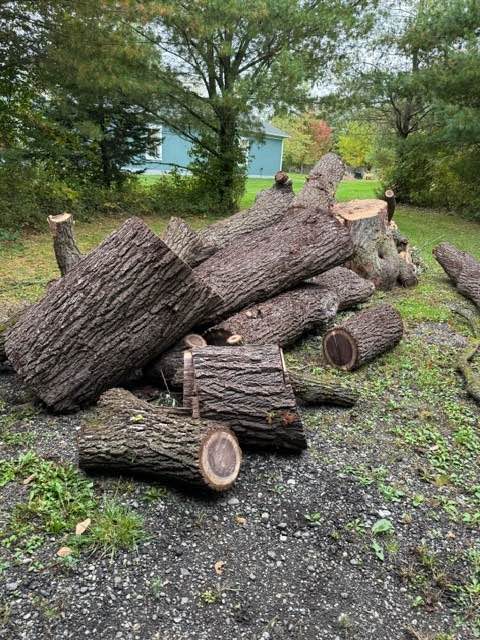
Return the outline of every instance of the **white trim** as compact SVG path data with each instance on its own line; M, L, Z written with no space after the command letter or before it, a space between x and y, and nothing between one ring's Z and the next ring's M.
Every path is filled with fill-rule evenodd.
M272 175L268 175L262 174L263 175L253 174L247 174L247 177L250 178L257 178L268 179L272 179L276 176Z
M279 171L283 169L283 162L284 144L284 139L282 139L281 150L280 167Z

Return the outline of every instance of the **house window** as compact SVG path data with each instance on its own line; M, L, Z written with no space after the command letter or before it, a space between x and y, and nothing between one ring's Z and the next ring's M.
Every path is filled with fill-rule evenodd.
M147 161L154 162L161 162L163 159L163 128L161 125L151 134L151 138L155 146L155 151L147 153L145 157Z

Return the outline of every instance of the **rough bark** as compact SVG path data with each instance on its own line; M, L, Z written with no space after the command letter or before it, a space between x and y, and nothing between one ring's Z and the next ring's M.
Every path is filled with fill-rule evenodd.
M192 366L187 374L193 378L193 382L184 384L184 405L191 404L193 414L197 413L203 419L214 419L230 426L244 446L254 448L272 448L299 451L307 447L305 435L292 388L285 370L281 349L276 346L208 347L194 350L186 355L186 360L191 359Z
M53 237L54 252L61 275L63 276L69 271L82 259L82 255L76 244L73 231L73 218L71 214L66 213L62 214L48 216L48 224Z
M460 250L453 245L445 242L434 248L433 255L442 267L459 292L464 296L472 300L477 307L480 308L480 262L474 258L471 254Z
M79 466L87 470L143 474L187 485L204 487L223 492L232 486L238 475L242 456L237 439L230 429L218 423L193 419L184 411L154 406L123 389L111 389L102 395L94 412L83 425L78 437Z
M351 308L358 304L365 302L372 296L375 290L374 283L361 277L353 271L344 267L339 266L329 270L320 275L313 278L309 281L318 286L331 291L337 295L339 304L338 310L340 311Z
M387 216L389 224L392 220L395 212L396 206L396 199L393 190L389 189L385 191L385 199L387 203Z
M350 387L346 387L339 384L330 382L317 380L316 378L304 376L289 371L289 379L296 397L304 404L316 406L325 404L349 407L354 406L359 397L359 392Z
M209 321L221 320L237 310L272 297L301 283L305 280L342 263L351 256L353 248L348 231L333 217L321 210L316 211L306 210L297 212L293 215L286 215L282 222L238 238L236 242L219 251L194 270L195 275L207 284L223 298L224 303L215 309L209 317Z
M336 315L338 308L338 298L335 292L312 283L307 283L302 286L279 295L266 301L242 310L220 323L205 332L205 337L208 343L214 345L228 345L227 341L234 336L241 336L242 344L276 344L280 346L287 346L298 340L303 334L316 330L325 329L328 324Z
M403 286L414 286L417 282L415 267L412 263L408 263L403 255L398 252L394 234L395 224L389 222L387 203L381 200L369 199L371 200L355 200L345 203L336 204L334 208L335 215L341 220L350 233L354 247L354 255L346 265L361 276L373 282L378 289L391 290L397 283Z
M144 370L146 377L159 383L167 388L177 389L183 386L184 351L190 350L194 347L207 346L206 340L201 336L197 334L189 334L153 361L146 366ZM192 336L196 337L192 341Z
M177 217L172 217L162 237L162 239L169 248L179 257L191 267L198 265L210 256L216 251L216 247L214 243L209 242L196 232L183 220Z
M61 279L49 288L42 300L28 309L7 335L6 353L15 370L47 405L57 411L68 411L93 401L106 389L117 384L130 370L141 367L149 360L165 350L221 301L207 286L196 279L190 269L138 218L131 218Z
M328 331L325 335L323 341L323 349L326 360L333 366L346 370L353 370L372 360L397 345L403 336L403 324L400 314L391 305L381 305L356 314L342 324Z
M259 230L280 222L286 213L294 197L291 181L284 172L278 172L275 177L274 185L270 188L259 193L252 207L245 211L241 211L225 219L214 223L198 233L198 238L208 246L214 246L218 250L235 241L244 234Z
M304 186L292 203L292 208L297 211L302 210L308 210L313 211L320 209L327 211L331 210L335 201L335 195L338 184L343 178L345 171L345 166L338 156L333 153L328 153L317 162L311 171Z

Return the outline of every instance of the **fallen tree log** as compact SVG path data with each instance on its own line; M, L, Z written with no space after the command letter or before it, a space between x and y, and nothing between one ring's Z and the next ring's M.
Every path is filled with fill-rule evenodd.
M472 300L477 307L480 308L480 262L474 258L471 254L457 249L454 245L444 242L433 249L433 254L437 261L442 267L459 292L464 296Z
M231 427L243 446L255 448L271 448L299 451L307 447L303 426L292 389L285 368L281 349L277 346L263 346L216 347L196 348L186 355L184 394L184 406L191 406L192 414L205 419L217 420Z
M326 404L347 407L354 406L359 397L359 393L354 389L335 383L317 380L316 378L304 376L289 371L289 379L296 397L304 404L316 406Z
M320 209L327 211L331 211L335 201L335 195L337 187L344 175L345 171L345 166L339 157L333 153L328 153L321 158L314 166L310 173L304 186L292 203L292 209L297 211L302 210L308 210L313 211Z
M374 282L376 289L390 290L398 283L404 286L413 286L417 284L417 280L415 266L405 260L405 256L398 252L394 232L396 225L390 222L387 203L381 200L369 199L371 200L355 200L344 203L339 203L334 206L334 213L349 231L354 245L354 252L352 258L345 264L361 276Z
M335 367L345 370L353 370L372 360L398 344L402 337L404 328L400 314L391 305L381 305L356 314L340 325L328 331L325 335L323 341L323 352L328 363Z
M242 344L276 344L283 347L292 344L305 334L314 330L325 329L329 322L335 317L339 305L338 298L335 292L312 283L307 283L302 286L279 295L266 301L242 310L206 331L204 335L208 344L221 346L231 344L232 336L237 336L237 343L240 339Z
M183 387L184 352L193 348L207 346L207 341L201 336L197 334L189 334L169 349L159 356L159 358L150 363L145 367L144 372L147 378L159 383L167 388L178 389Z
M186 485L204 487L218 491L225 491L233 485L239 473L242 456L237 439L230 429L218 423L207 421L194 420L185 412L164 407L158 407L138 398L124 389L111 389L102 395L93 414L83 425L78 437L79 466L86 470L142 474Z
M197 280L190 269L138 218L130 218L60 280L50 287L41 301L29 307L8 333L5 346L8 359L27 385L54 411L69 411L93 401L106 389L117 384L131 370L140 367L174 343L177 339L222 301L206 285Z
M201 263L216 251L216 245L201 237L201 235L193 230L185 221L177 217L172 217L162 237L162 239L165 243L174 253L191 267Z
M275 180L272 187L263 191L258 194L252 207L244 211L240 211L224 219L210 225L198 233L200 240L210 246L212 245L218 250L237 240L242 235L265 228L282 220L294 198L292 184L286 173L279 171L275 176Z
M472 333L473 339L473 343L461 351L456 367L463 377L465 381L465 387L468 394L480 405L480 376L471 363L476 354L480 352L480 324L479 319L472 314L470 310L459 308L453 305L452 310L464 319L468 324Z
M340 266L329 270L313 278L309 281L320 287L335 292L338 298L338 311L343 311L368 300L373 294L375 290L374 283L361 277L353 271L344 267Z
M71 214L66 213L62 214L48 216L48 224L53 237L53 242L55 257L62 277L69 271L82 259L82 255L76 244L73 231L73 218Z
M320 210L308 210L298 210L294 215L287 214L281 222L264 229L242 236L234 243L219 251L203 263L194 269L195 275L220 295L225 302L214 309L208 319L211 323L220 320L237 310L272 297L301 283L305 280L344 262L351 256L353 249L349 233L335 218Z

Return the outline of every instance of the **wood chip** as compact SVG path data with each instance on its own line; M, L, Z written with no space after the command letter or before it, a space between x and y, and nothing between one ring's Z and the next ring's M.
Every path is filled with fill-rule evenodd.
M225 564L226 564L225 561L220 560L216 562L215 563L214 567L217 575L222 575L224 570Z

